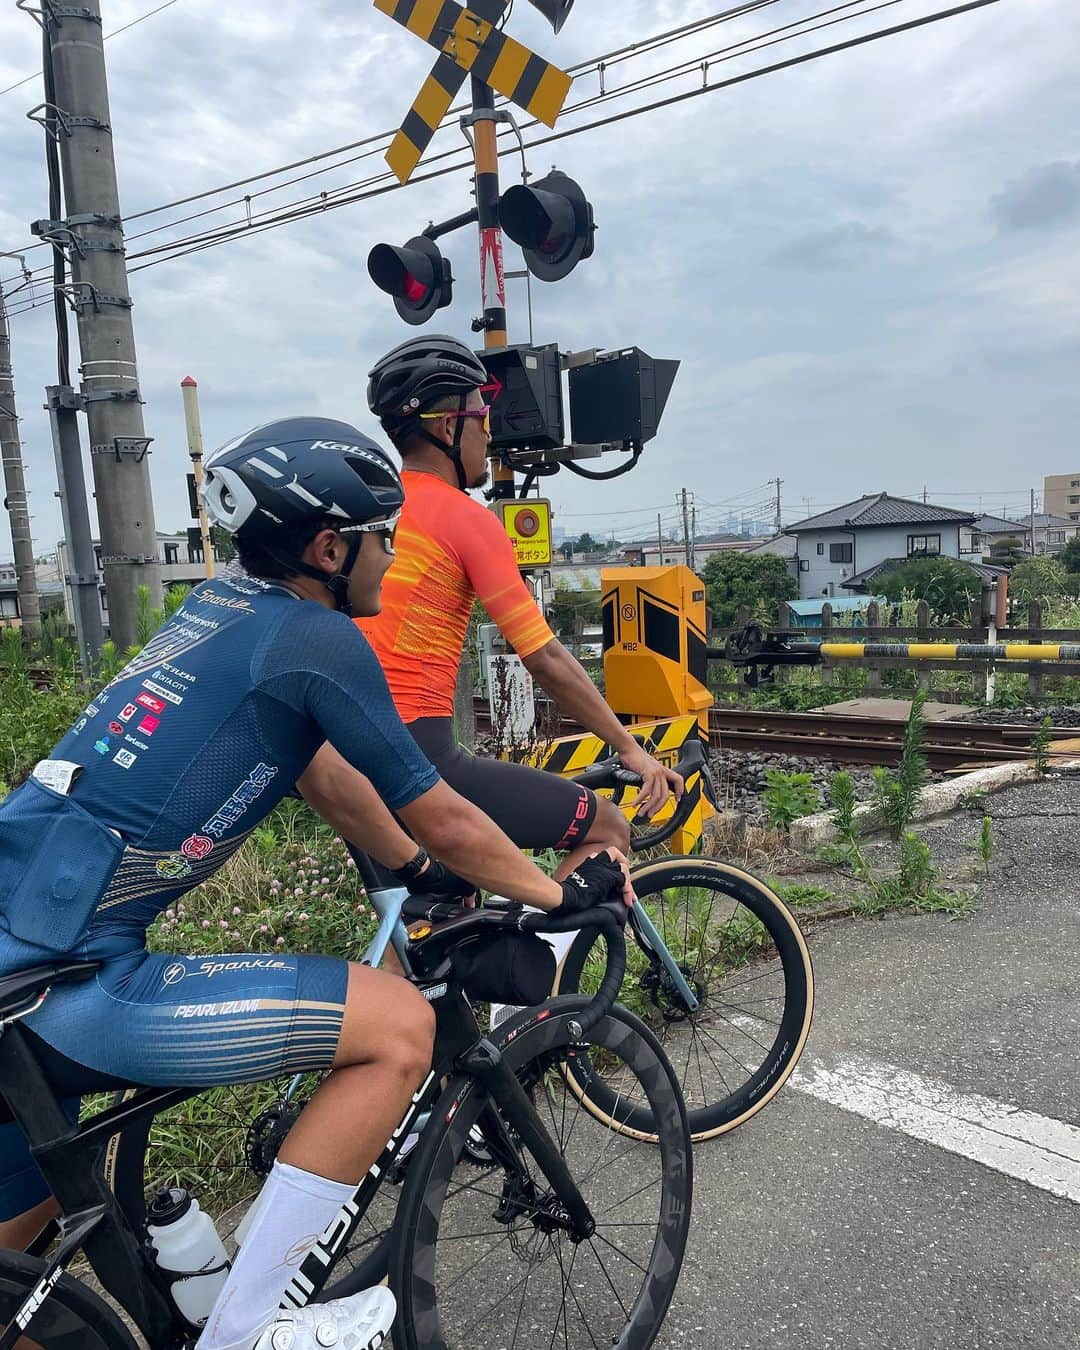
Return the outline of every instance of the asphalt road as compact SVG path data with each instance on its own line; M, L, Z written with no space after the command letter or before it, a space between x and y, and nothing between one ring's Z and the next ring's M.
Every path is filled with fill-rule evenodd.
M995 863L973 919L957 922L933 916L825 923L811 936L817 983L817 1017L799 1075L764 1112L733 1135L696 1149L695 1224L680 1286L659 1345L725 1350L924 1350L1080 1349L1080 780L1071 778L1015 789L986 800L996 837ZM978 816L965 816L928 829L937 851L960 853L977 832Z

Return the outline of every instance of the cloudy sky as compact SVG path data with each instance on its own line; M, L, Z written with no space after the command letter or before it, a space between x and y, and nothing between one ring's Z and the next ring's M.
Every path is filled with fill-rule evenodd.
M786 520L877 490L1018 513L1044 474L1080 468L1080 85L1074 76L1080 19L1074 0L1003 0L980 10L533 149L534 173L556 164L585 186L599 222L595 255L561 283L533 286L535 338L568 348L636 346L683 362L659 433L632 474L603 486L562 474L549 485L559 524L635 538L675 521L675 492L693 490L703 530L723 523L731 508L769 518L767 479L782 477ZM380 352L411 333L366 276L366 254L468 206L468 175L461 171L132 273L134 315L159 529L186 526L182 476L187 468L179 380L198 378L208 447L264 419L306 412L340 417L375 432L363 403L363 375ZM106 43L121 201L126 216L394 128L430 65L430 51L363 0L179 0ZM833 7L834 27L709 65L711 82L945 7L947 0L898 0L854 19L867 0L779 0L751 14L607 68L608 91ZM568 67L719 10L712 0L580 0L558 39L521 0L510 31L553 61ZM15 368L37 549L50 551L60 531L42 388L56 379L50 307L20 313L27 291L9 295ZM130 252L245 218L244 193L276 188L251 203L257 213L370 177L384 166L360 150L127 224ZM43 98L39 77L0 96L0 251L29 247L28 223L48 210L41 131L23 113ZM0 91L39 68L39 29L8 1L0 7ZM432 323L465 338L479 306L474 231L447 240L458 283L455 303ZM683 78L563 118L565 129L701 85L699 67ZM101 0L107 34L155 8L155 0ZM523 283L509 282L511 340L528 338ZM598 93L595 72L578 78L570 103ZM431 154L464 146L454 126L435 139ZM20 264L2 258L0 276L12 292ZM328 164L339 166L290 186L283 181ZM0 528L0 557L11 556L6 521Z

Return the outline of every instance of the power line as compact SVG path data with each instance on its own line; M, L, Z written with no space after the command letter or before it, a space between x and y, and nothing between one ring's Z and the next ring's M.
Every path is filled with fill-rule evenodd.
M291 203L256 223L238 223L154 246L132 255L132 259L163 255L130 270L137 271L170 259L184 257L244 235L254 234L376 196L453 173L469 165L467 158L410 179L408 184L385 181L393 176L381 173L359 183L336 189L336 200L329 200L329 193ZM837 43L691 90L526 142L525 149L565 139L599 127L610 125L814 60L997 3L999 0L970 0L966 3ZM845 22L899 0L887 0L883 3L845 16ZM623 95L621 88L590 101L594 104ZM37 306L31 302L11 313L24 313ZM448 151L433 159L453 158L459 151ZM516 154L516 147L507 146L499 155ZM684 66L667 78L686 73ZM802 33L790 33L791 38L813 30L804 28ZM746 46L755 40L751 38L738 46ZM804 24L818 15L800 21Z
M127 31L175 4L179 0L164 0L163 4L103 36L103 40L106 41ZM31 74L1 90L0 97L21 87L42 75L42 70L40 69Z

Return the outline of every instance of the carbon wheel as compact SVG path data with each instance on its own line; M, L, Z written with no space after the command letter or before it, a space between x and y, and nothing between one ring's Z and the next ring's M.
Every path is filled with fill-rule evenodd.
M652 1344L666 1314L681 1267L690 1219L692 1152L685 1112L674 1075L654 1035L636 1018L617 1005L581 1045L574 1042L573 1015L581 1000L559 999L506 1023L503 1053L513 1070L528 1079L538 1116L566 1162L596 1222L595 1232L575 1245L564 1213L533 1155L517 1141L516 1163L459 1166L472 1127L492 1100L476 1079L460 1076L450 1082L436 1107L401 1196L390 1274L400 1311L393 1335L398 1350L529 1350L538 1347L614 1346L622 1350L643 1350ZM648 1110L657 1127L659 1148L613 1133L593 1118L566 1084L575 1058L584 1054L602 1056L619 1103Z
M70 1276L63 1274L36 1313L28 1335L17 1340L17 1346L43 1350L137 1350L137 1345L118 1317L102 1300ZM0 1335L7 1329L11 1320L48 1269L47 1263L31 1256L5 1251L0 1254Z
M712 859L674 857L655 860L631 869L637 896L700 1003L691 1013L662 964L638 942L628 942L628 965L620 999L642 1017L655 1032L672 1063L684 1094L693 1138L700 1141L732 1130L762 1109L783 1086L803 1051L811 1023L814 993L812 965L805 940L791 912L771 890L751 874ZM614 1129L655 1140L656 1130L645 1106L629 1112L608 1083L603 1059L590 1056L577 1061L570 1082L590 1110ZM557 991L591 993L597 984L604 960L591 933L577 935L559 971Z

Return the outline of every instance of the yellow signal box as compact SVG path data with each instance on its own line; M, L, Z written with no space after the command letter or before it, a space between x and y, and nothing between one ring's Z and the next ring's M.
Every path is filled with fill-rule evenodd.
M513 545L518 566L523 569L550 566L552 559L552 518L550 500L529 498L524 500L503 499L495 501L494 506Z
M604 568L601 575L605 689L606 702L622 719L635 722L693 714L707 739L707 717L714 700L707 686L705 591L703 581L684 565L660 567Z

